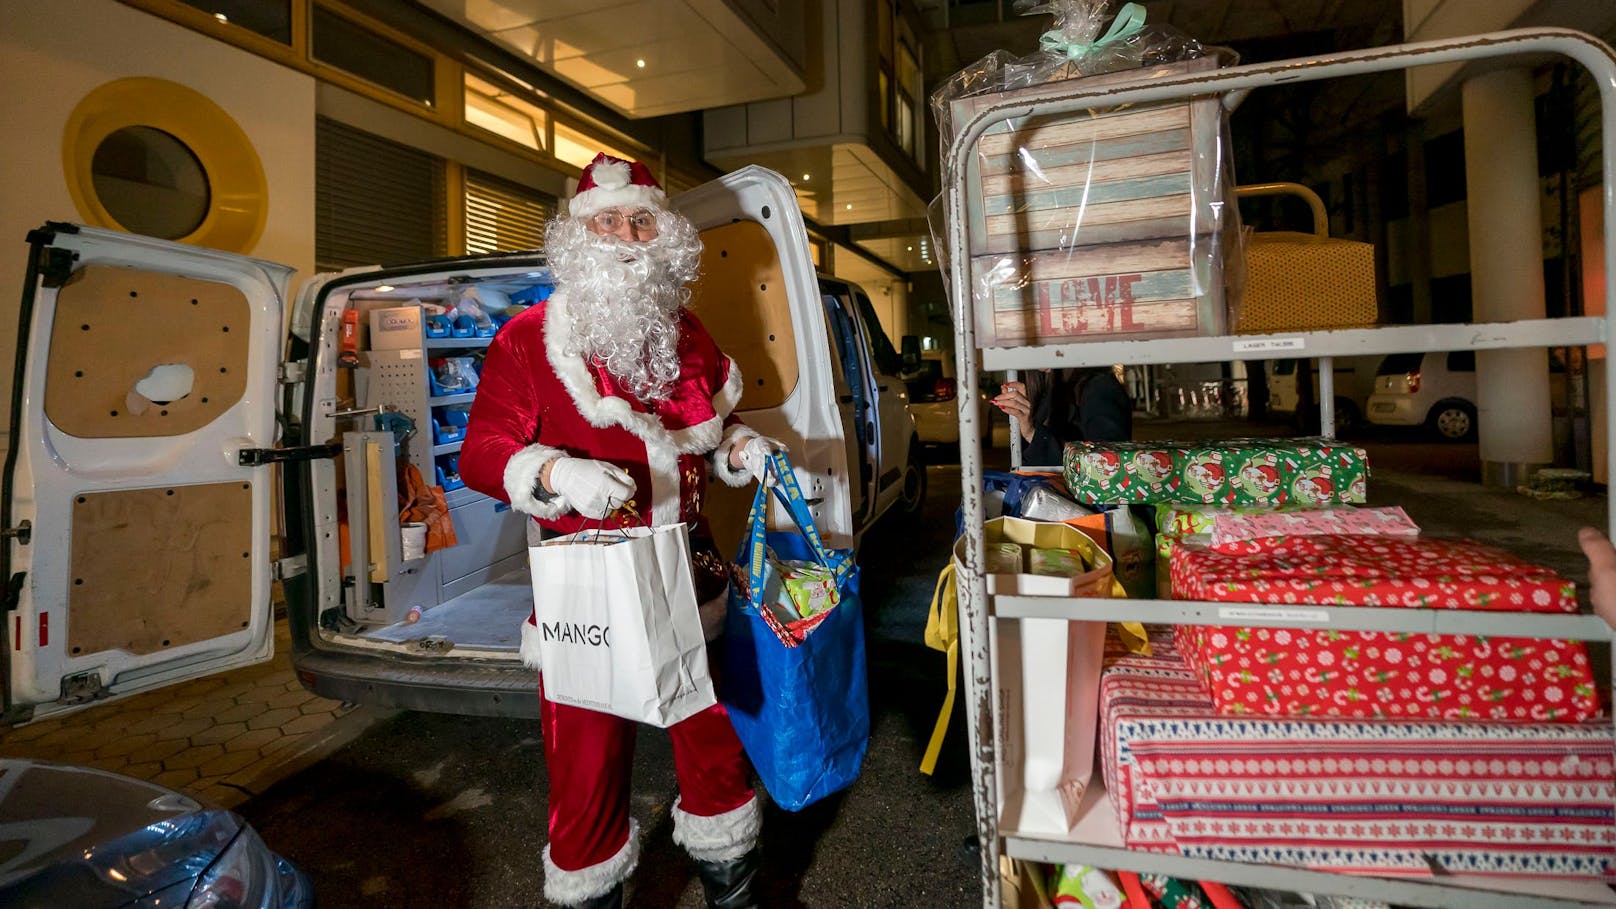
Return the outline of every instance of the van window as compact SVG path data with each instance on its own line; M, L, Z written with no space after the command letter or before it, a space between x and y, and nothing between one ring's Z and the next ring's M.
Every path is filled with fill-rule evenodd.
M888 375L897 375L902 372L902 359L895 349L886 335L868 298L861 291L854 294L859 315L864 322L869 336L876 367L880 373Z
M1454 351L1447 354L1447 369L1451 372L1475 372L1475 353L1471 350L1465 351Z
M1382 361L1376 375L1382 376L1395 375L1418 371L1424 355L1423 353L1402 353L1388 355Z

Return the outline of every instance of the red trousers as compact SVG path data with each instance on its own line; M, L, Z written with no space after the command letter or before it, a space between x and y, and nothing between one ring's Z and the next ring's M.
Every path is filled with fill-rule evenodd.
M598 865L618 855L629 841L631 776L637 722L615 716L546 700L541 679L539 687L543 738L549 781L549 859L561 871L576 871ZM747 762L722 704L717 704L669 728L680 798L675 810L697 818L715 818L747 805L756 797L749 783Z

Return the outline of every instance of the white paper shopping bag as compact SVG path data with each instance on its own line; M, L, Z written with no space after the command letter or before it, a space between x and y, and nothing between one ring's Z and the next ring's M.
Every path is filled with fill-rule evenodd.
M551 701L609 713L666 728L716 703L690 565L688 529L681 525L590 531L546 541L529 548L536 623L539 631L545 694Z

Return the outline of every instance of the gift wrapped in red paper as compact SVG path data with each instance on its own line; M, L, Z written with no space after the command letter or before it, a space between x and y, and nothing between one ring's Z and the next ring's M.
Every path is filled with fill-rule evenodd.
M1517 722L1577 722L1599 715L1599 706L1586 650L1581 642L1473 636L1217 626L1179 626L1178 649L1202 679L1220 712L1351 717L1433 718ZM1498 549L1471 542L1360 535L1321 535L1262 538L1197 550L1176 546L1170 559L1173 596L1180 599L1275 604L1309 604L1575 613L1577 606L1574 583Z
M1610 880L1616 868L1616 760L1607 723L1515 723L1220 715L1166 635L1151 634L1152 655L1134 655L1110 641L1100 686L1102 777L1127 847L1209 859L1269 863L1388 875L1497 874Z

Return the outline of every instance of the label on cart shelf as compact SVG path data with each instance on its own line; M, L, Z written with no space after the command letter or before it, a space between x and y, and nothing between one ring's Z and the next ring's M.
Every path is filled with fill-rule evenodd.
M1305 348L1305 339L1301 337L1265 337L1233 341L1232 348L1234 353L1243 353L1264 352L1286 350L1300 350Z
M1327 610L1306 609L1223 607L1218 609L1218 618L1224 620L1252 621L1257 620L1277 620L1299 622L1328 622L1330 616Z
M402 360L412 360L421 359L423 354L422 349L404 349L399 351L399 358Z

